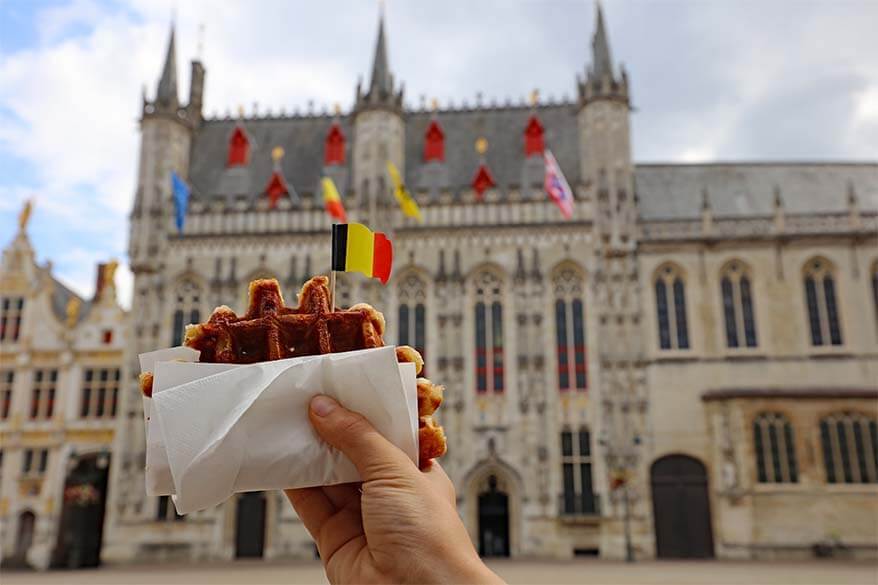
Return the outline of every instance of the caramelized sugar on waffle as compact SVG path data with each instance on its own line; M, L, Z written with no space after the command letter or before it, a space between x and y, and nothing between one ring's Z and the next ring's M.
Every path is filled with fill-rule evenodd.
M187 326L183 344L200 351L200 362L243 364L306 356L382 347L385 322L383 315L368 304L360 303L346 310L331 309L327 276L317 276L305 283L299 295L299 306L294 308L285 305L278 282L274 279L255 280L250 283L248 310L240 317L226 305L216 308L206 323ZM442 402L443 388L424 378L417 378L420 456L421 464L446 452L444 430L433 421L432 415ZM423 369L423 359L414 348L399 345L396 349L397 361L413 363L419 375ZM141 375L141 389L147 396L151 395L152 376L146 373Z

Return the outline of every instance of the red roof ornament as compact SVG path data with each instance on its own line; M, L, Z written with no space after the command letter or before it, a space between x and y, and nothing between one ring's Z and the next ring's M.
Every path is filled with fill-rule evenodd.
M425 134L424 153L424 162L429 162L433 161L444 162L445 158L444 153L444 133L438 121L433 119L427 129Z
M239 120L230 138L227 161L227 167L244 166L249 163L250 149L250 141L244 128Z
M531 114L524 132L524 149L526 158L536 155L542 156L545 150L544 139L544 128L535 114Z
M269 199L269 207L272 209L276 208L278 200L283 196L290 193L281 169L280 162L284 154L283 148L277 145L272 152L272 157L274 160L274 169L267 185L265 191Z
M472 186L476 193L477 199L481 200L485 191L490 188L497 185L489 169L486 164L484 155L487 150L488 144L487 140L483 137L476 140L476 149L480 156L480 165L476 172L475 176L472 182Z
M335 120L330 128L325 139L324 162L324 166L343 165L345 161L345 137L342 131L338 120Z

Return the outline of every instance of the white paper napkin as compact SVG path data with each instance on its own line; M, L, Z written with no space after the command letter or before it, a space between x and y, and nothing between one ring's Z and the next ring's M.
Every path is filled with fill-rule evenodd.
M417 426L417 395L414 364L398 364L393 346L366 350L245 365L205 364L141 359L142 365L154 368L153 398L143 400L147 417L147 494L173 494L178 513L187 513L219 504L235 492L327 485L360 480L355 468L345 456L328 446L315 433L308 418L308 403L316 393L331 396L347 407L364 415L379 432L400 448L416 463L418 459Z

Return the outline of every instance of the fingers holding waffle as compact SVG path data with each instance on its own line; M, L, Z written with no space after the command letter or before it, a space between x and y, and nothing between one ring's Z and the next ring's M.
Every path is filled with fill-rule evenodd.
M299 293L297 307L286 306L277 279L260 279L250 282L248 309L240 316L227 306L217 307L206 322L187 326L183 344L200 352L199 362L245 364L282 359L382 347L386 324L383 314L367 303L359 303L346 310L331 309L328 279L324 276L317 276L306 282ZM423 378L417 381L420 450L419 457L421 464L445 453L445 432L431 417L441 404L443 388ZM396 350L397 362L414 363L417 375L421 373L424 364L422 356L410 346L398 346ZM147 397L152 395L152 373L144 372L140 378L140 391Z

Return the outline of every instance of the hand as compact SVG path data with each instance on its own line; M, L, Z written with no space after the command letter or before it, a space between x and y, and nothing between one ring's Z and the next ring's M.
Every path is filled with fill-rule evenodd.
M481 562L457 513L453 485L439 465L433 461L424 473L400 450L379 434L364 417L344 408L328 397L318 396L312 400L309 414L312 425L325 441L342 452L354 463L363 479L363 483L285 490L285 493L317 544L328 579L333 583L502 583L500 579Z

